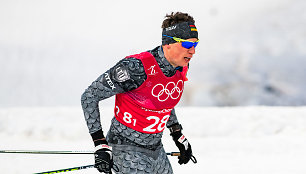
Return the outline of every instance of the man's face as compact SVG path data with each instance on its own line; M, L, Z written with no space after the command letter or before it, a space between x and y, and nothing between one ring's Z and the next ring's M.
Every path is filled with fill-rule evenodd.
M176 67L180 66L182 67L187 66L189 62L195 53L195 49L196 48L192 47L189 49L183 47L180 41L175 43L163 46L164 53L166 58L172 66ZM196 38L193 38L189 39L186 40L190 41L194 42L198 40Z

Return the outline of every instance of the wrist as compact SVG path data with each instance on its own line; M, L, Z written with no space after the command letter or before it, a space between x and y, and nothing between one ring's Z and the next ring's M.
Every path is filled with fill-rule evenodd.
M176 123L176 124L173 125L169 127L168 128L170 132L170 135L175 134L175 132L181 132L182 128L183 129L181 125L181 124Z
M101 144L106 144L106 145L108 144L105 138L102 130L101 129L93 133L91 133L91 136L95 146L97 146Z
M94 140L94 144L95 146L104 145L108 145L108 143L105 138L100 139Z
M177 131L170 134L172 136L173 140L177 141L175 140L177 140L183 135L181 131Z

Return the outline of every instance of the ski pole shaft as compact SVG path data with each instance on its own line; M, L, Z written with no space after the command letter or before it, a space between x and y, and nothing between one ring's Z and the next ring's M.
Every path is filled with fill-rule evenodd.
M30 150L0 150L0 153L14 153L31 154L92 154L95 152L91 151L46 151Z
M94 154L94 152L92 151L47 151L31 150L0 150L0 153L13 153L30 154ZM178 152L167 152L166 154L170 156L180 156L180 153Z
M94 165L85 165L87 166L82 166L70 168L57 170L49 171L45 172L35 173L33 174L46 174L61 173L66 172L79 170L83 169L94 168Z
M165 154L168 154L166 155L175 156L180 156L180 152L170 152ZM191 160L193 163L197 163L197 162L196 158L192 155L191 156Z
M174 156L180 156L180 152L170 152L166 153L167 155Z
M46 174L61 173L66 172L79 170L91 168L94 168L94 165L89 165L85 166L82 166L70 168L64 169L55 170L51 171L36 173L33 174ZM40 151L37 153L38 151L34 151L36 155L37 154L91 154L94 152L88 151ZM6 152L0 151L0 153L21 153L23 152L28 153L29 151L11 151ZM178 152L168 152L167 155L174 156L180 156L180 153ZM198 163L193 155L191 160L195 163ZM30 151L31 154L33 151ZM58 153L53 153L56 152ZM45 153L42 153L43 152ZM67 153L68 152L70 153Z

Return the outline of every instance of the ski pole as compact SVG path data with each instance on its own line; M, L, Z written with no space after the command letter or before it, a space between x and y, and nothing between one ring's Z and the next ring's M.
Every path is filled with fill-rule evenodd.
M0 153L14 153L31 154L94 154L94 152L92 151L47 151L31 150L0 150ZM180 156L180 152L167 152L166 154L170 156Z
M180 156L180 152L170 152L166 153L167 155L174 156ZM196 158L192 155L191 154L191 158L190 158L193 163L197 163L197 162Z
M92 168L96 166L94 165L85 165L87 166L82 166L70 168L56 170L44 172L36 173L33 174L48 174L61 173L65 172L74 171L78 170ZM117 172L119 172L119 169L117 165L113 164L112 165L112 169ZM107 162L103 160L101 160L104 162ZM100 165L100 163L97 164Z
M33 173L36 174L46 174L61 173L66 172L79 170L83 169L94 168L94 165L85 165L87 166L82 166L70 168L57 170L50 171L38 173Z
M94 152L92 151L47 151L31 150L0 150L0 153L13 153L30 154L94 154ZM167 152L166 154L170 156L180 156L180 152ZM197 163L197 161L196 159L192 154L191 159L194 163Z
M73 171L85 169L92 168L94 168L95 165L85 165L87 166L82 166L70 168L56 170L44 172L36 173L33 174L47 174L60 173ZM180 153L178 152L170 152L165 154L168 154L166 155L175 156L180 156ZM197 162L194 156L193 157L193 154L191 159L194 163L198 163ZM118 172L119 170L120 169L115 165L113 166L116 166L114 169L114 170ZM85 154L82 152L81 150L81 154ZM53 152L52 154L54 154ZM65 154L67 154L66 152Z
M180 152L170 152L166 153L167 155L172 156L180 156Z
M22 153L39 154L92 154L95 152L89 151L30 151L14 150L16 151L11 150L9 151L0 151L0 153ZM85 165L87 166L82 166L70 168L56 170L44 172L36 173L33 174L46 174L61 173L66 172L79 170L91 168L94 168L95 165ZM170 156L180 156L180 152L167 152L166 154ZM197 162L196 158L192 155L192 156L191 160L195 163L197 163ZM118 170L120 169L116 169L114 170ZM118 168L117 165L116 168Z
M73 171L84 169L92 168L96 166L94 165L86 165L88 166L83 166L71 168L57 170L44 172L38 173L34 173L37 174L50 174L59 173ZM117 172L119 172L119 169L117 165L113 164L112 165L112 169ZM97 164L99 165L104 162L108 163L106 161L102 160L103 162L95 164L97 165Z
M47 151L31 150L0 150L0 153L14 153L31 154L92 154L95 152L91 151Z

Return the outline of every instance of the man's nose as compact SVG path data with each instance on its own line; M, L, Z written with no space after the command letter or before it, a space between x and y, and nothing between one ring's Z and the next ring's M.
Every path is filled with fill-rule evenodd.
M194 46L192 47L187 51L191 54L195 54L195 47Z

